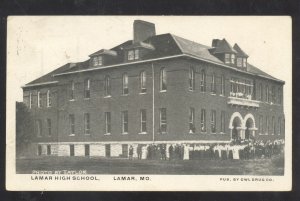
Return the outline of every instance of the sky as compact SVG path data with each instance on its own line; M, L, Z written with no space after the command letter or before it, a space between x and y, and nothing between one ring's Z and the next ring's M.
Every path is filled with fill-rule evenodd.
M206 45L211 46L212 39L221 39L225 38L232 46L236 43L249 55L248 62L258 67L262 70L279 79L286 81L284 89L285 97L291 98L291 75L292 71L291 50L291 18L279 16L275 17L229 17L221 16L217 17L207 16L75 16L12 16L8 18L7 78L8 77L7 81L11 83L13 88L11 94L14 100L18 101L22 101L22 91L21 86L69 62L79 62L88 59L88 55L101 49L109 49L121 43L133 38L133 20L138 19L155 23L156 27L156 34L170 33Z

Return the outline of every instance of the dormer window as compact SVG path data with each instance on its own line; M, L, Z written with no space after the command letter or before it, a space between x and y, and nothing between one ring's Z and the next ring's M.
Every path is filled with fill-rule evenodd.
M134 60L138 60L139 58L139 50L137 49L135 50L129 50L128 53L128 60L130 61Z
M233 54L231 54L231 63L234 64L235 64L235 55Z
M243 67L245 67L246 69L247 65L247 59L245 58L243 58Z
M243 58L237 58L237 67L242 67L243 62L242 64L243 61Z
M230 54L225 54L225 63L228 64L230 63Z
M103 63L103 59L102 56L96 56L94 57L93 58L93 66L99 66L100 64L100 67Z

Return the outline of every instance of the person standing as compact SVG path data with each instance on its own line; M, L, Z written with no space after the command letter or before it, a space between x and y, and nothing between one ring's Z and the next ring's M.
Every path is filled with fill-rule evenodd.
M129 152L129 160L132 160L133 158L133 149L132 145L130 145Z
M169 150L169 160L173 160L173 147L174 146L170 145Z
M138 159L140 160L142 157L142 146L140 145L138 145L137 150Z

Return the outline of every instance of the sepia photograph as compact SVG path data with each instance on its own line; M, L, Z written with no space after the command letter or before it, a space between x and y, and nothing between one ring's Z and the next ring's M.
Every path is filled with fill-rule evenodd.
M79 16L10 16L8 20L7 59L7 135L6 184L8 189L17 190L144 190L192 191L211 190L233 191L291 190L292 176L292 60L291 18L284 16L277 17L265 16L231 16Z

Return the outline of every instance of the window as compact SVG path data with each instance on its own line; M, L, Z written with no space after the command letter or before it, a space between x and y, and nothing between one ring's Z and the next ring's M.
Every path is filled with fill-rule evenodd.
M134 50L129 50L128 53L128 60L131 61L129 60L134 60Z
M47 145L47 155L51 155L51 145Z
M261 83L260 82L259 89L259 94L260 92L259 100L262 101L263 101L263 87Z
M275 118L273 115L272 120L272 135L274 135L276 131L276 127Z
M282 132L282 126L281 121L281 117L279 117L278 120L278 134L279 136Z
M278 104L282 104L282 92L281 88L278 88Z
M225 111L221 111L221 125L220 129L221 133L225 133Z
M41 120L37 120L36 123L37 136L40 137L42 136L42 121Z
M247 59L245 58L243 58L243 67L245 67L246 69L247 65Z
M70 145L70 156L75 156L75 150L74 145Z
M146 119L147 119L146 116L146 109L141 109L140 113L141 117L140 119L141 121L141 133L146 133L147 132Z
M216 112L217 111L213 110L211 112L211 131L212 133L216 133Z
M75 118L74 114L70 114L69 116L70 128L70 135L75 135Z
M140 74L140 83L141 93L146 93L146 72L144 71L143 70Z
M123 95L127 95L129 93L128 84L128 77L127 73L124 73L122 77L122 93Z
M230 54L225 54L225 63L228 64L230 63Z
M90 156L90 145L88 144L83 145L85 146L85 156Z
M193 91L195 88L195 78L194 80L195 76L195 73L193 68L191 67L190 66L189 73L189 90Z
M206 132L206 113L205 109L201 109L201 132Z
M275 86L272 86L271 93L271 103L276 103L276 97Z
M195 121L194 123L195 117L195 109L191 107L189 113L189 133L195 133Z
M243 59L241 58L237 58L237 67L242 67L242 63Z
M165 68L162 68L160 71L160 91L166 91L167 89L167 81L166 72Z
M128 132L128 111L123 111L122 114L122 132L123 134L127 134Z
M166 108L160 108L160 133L166 133L167 131L167 115Z
M30 92L29 97L29 107L31 110L32 106L32 92Z
M201 73L200 87L200 91L203 92L207 91L206 90L206 75L205 70L202 70Z
M222 74L221 79L221 84L220 95L225 95L225 78Z
M233 54L231 54L231 63L234 64L235 64L235 55Z
M266 116L266 120L265 129L265 134L267 135L269 131L269 121L268 116Z
M51 127L52 129L52 124L51 119L47 119L47 124L48 136L51 136L52 134L52 132Z
M103 57L101 56L97 56L93 57L93 66L96 66L104 64L103 63Z
M266 89L266 97L265 101L268 102L269 102L269 88L267 84Z
M259 117L259 133L262 134L264 133L263 124L263 117L261 114Z
M38 98L37 103L39 108L42 107L41 103L42 103L40 91L38 91L37 94L37 100Z
M90 114L89 113L85 113L84 116L84 133L88 135L89 133L90 135Z
M105 112L105 134L110 134L111 132L111 113L109 112Z
M71 82L71 86L70 95L70 100L74 100L75 84L72 80Z
M47 107L51 107L52 105L52 98L50 90L48 90L47 93Z
M215 74L212 74L211 81L211 92L212 94L216 94L216 85L215 78Z
M110 79L110 77L108 76L105 77L105 82L104 86L105 90L105 96L110 96L111 94Z
M84 82L84 98L90 98L90 79L85 79Z
M42 146L40 145L38 145L38 156L41 156L42 154Z
M137 48L134 52L134 58L135 60L139 59L139 50Z

